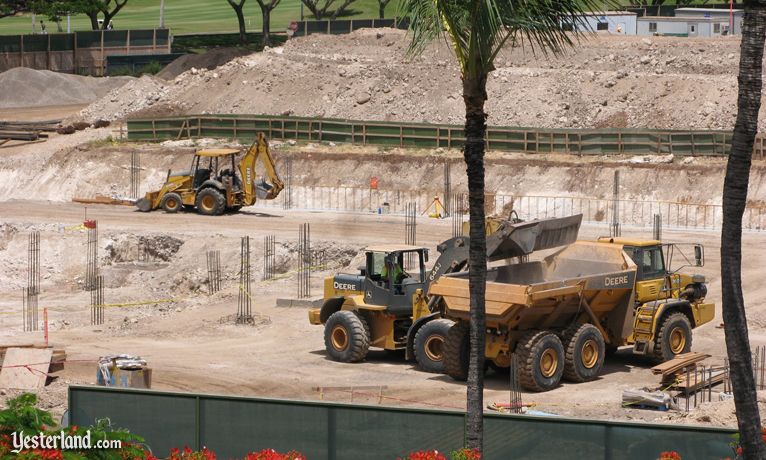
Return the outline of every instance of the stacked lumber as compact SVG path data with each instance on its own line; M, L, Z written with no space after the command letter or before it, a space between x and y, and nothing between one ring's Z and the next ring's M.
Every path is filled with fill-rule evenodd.
M711 357L711 355L694 352L683 354L681 354L670 360L655 366L651 368L653 374L657 375L661 374L664 381L683 371L687 368L693 366L697 363Z

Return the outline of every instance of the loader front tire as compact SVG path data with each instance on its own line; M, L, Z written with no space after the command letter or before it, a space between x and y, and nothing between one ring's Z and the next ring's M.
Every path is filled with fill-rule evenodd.
M213 188L205 188L198 193L196 198L195 205L198 212L203 215L221 215L225 211L226 205L226 198L221 192Z
M420 368L424 371L434 373L444 373L444 365L445 341L450 329L454 323L446 319L436 319L430 321L421 327L415 335L414 344L414 351L416 360Z
M573 382L584 382L594 380L602 370L605 354L605 341L600 331L595 326L586 323L567 330L563 337L563 344L565 348L565 359L564 378Z
M682 313L672 313L664 318L657 332L654 349L654 361L659 363L667 361L680 354L687 353L691 350L692 340L692 331L691 324L687 316Z
M470 350L469 341L470 337L469 330L469 323L465 321L460 321L452 325L447 334L444 346L444 372L455 380L464 381L467 379L469 364L469 358Z
M536 392L542 392L550 390L558 386L563 375L565 365L564 358L565 354L562 342L556 334L550 331L533 331L524 335L518 343L516 351L519 357L520 369L520 383L523 388Z
M352 311L342 310L334 313L329 317L325 325L325 330L324 335L327 354L334 360L341 362L358 362L363 360L366 356L368 352L370 344L370 331L368 323L363 317Z
M164 195L160 203L160 207L167 213L177 213L183 206L181 196L176 193L171 192Z

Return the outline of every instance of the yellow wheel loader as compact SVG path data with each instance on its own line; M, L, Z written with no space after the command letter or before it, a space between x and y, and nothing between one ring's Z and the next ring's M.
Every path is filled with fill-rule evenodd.
M704 251L701 245L693 245L694 259L685 256L681 245L663 244L659 241L610 238L601 238L597 241L578 241L541 260L490 268L487 274L486 297L486 358L493 367L509 369L513 353L518 358L520 383L530 391L547 391L557 386L562 378L576 382L593 380L599 376L607 353L625 345L632 345L634 354L647 355L659 363L691 350L693 329L711 321L714 316L714 304L705 302L707 291L704 276L680 274L670 268L674 254L681 254L684 266L703 266ZM465 380L468 372L470 294L467 273L457 273L435 280L428 293L438 300L441 316L454 322L448 332L444 347L444 372L458 380Z
M145 197L136 202L137 209L146 212L162 208L167 213L175 213L182 209L194 209L199 213L205 215L220 215L227 211L238 211L241 207L253 205L257 199L275 200L284 186L278 174L266 140L263 133L258 133L257 137L237 165L236 158L242 151L235 149L221 149L203 150L196 152L189 170L177 172L169 171L164 186L158 191L147 193ZM270 182L256 180L255 167L259 158L265 167Z
M422 370L441 374L444 369L444 342L454 321L442 318L437 299L430 295L429 287L443 275L461 271L467 267L469 238L461 236L444 241L437 248L441 254L430 271L426 270L428 248L403 245L381 245L365 248L366 262L359 274L340 274L324 279L324 306L309 311L310 324L325 326L324 340L327 353L333 360L344 362L356 362L364 360L370 348L390 350L404 350L407 359L415 359ZM538 250L556 247L573 242L577 237L582 215L565 218L526 222L494 219L488 223L487 252L489 260L493 261L522 256Z

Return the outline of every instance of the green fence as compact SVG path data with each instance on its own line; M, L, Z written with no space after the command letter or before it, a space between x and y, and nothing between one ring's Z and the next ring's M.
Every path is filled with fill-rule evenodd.
M435 449L446 453L461 446L464 438L464 413L456 411L411 409L387 407L151 391L81 386L69 386L70 423L85 427L98 419L109 418L114 425L128 429L144 437L157 456L165 456L172 447L211 448L221 459L242 456L249 451L271 448L281 451L299 450L310 460L393 459L416 450ZM485 460L528 459L600 459L655 460L663 450L676 450L685 458L700 460L724 458L732 453L728 446L734 431L700 427L582 420L551 416L505 415L488 414L485 418Z
M435 148L462 148L464 135L462 126L413 123L403 123L258 115L189 115L191 116L150 119L134 119L128 121L128 139L139 141L158 141L172 139L211 137L250 140L260 131L265 132L269 139L273 138L312 141L326 141L404 147ZM689 131L622 129L548 129L505 127L489 127L487 135L487 144L489 149L534 153L566 153L588 155L619 154L646 154L712 156L728 155L732 135L731 131ZM757 158L762 158L762 143L756 145Z

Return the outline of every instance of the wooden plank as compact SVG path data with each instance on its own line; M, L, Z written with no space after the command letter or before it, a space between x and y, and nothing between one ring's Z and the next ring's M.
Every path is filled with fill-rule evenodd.
M714 371L711 373L701 370L696 373L697 377L695 382L695 372L690 372L687 380L687 375L684 373L677 376L675 383L673 388L687 392L694 392L704 388L722 383L725 379L726 373L722 370Z
M675 373L687 367L710 357L710 355L702 353L692 352L691 353L681 354L670 360L655 366L651 368L654 375L661 374L664 376Z
M44 387L46 381L52 355L52 350L48 348L44 349L28 348L9 348L6 353L3 362L2 370L0 370L0 388L18 389L27 390L36 390Z

